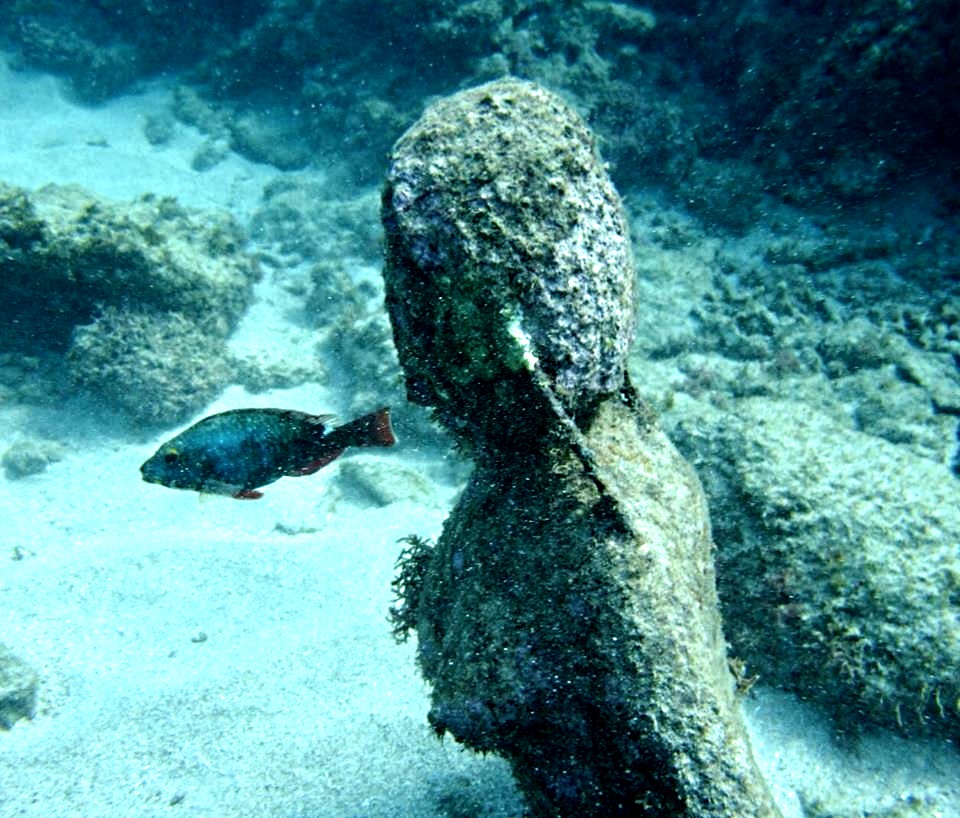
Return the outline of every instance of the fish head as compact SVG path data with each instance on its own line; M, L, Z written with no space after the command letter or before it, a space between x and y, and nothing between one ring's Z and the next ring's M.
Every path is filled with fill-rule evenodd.
M193 489L199 489L201 483L202 469L198 469L198 465L188 452L184 452L181 448L171 443L166 443L152 456L141 465L140 470L144 481L161 485L172 488Z
M191 490L206 494L215 494L236 496L246 490L244 486L226 481L217 477L217 465L210 453L201 447L191 446L186 442L178 438L164 444L146 461L140 467L142 478L145 482L157 484L170 488Z

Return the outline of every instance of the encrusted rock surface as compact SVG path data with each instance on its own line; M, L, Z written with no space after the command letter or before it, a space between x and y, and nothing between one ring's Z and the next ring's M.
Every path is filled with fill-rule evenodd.
M242 251L247 237L230 216L187 210L173 199L144 196L124 206L101 200L75 186L47 186L34 192L0 184L0 315L7 330L0 341L0 351L49 359L64 356L64 366L76 380L140 422L175 423L211 398L227 381L226 339L252 299L252 288L260 273L256 262Z
M801 403L762 397L739 401L734 412L719 411L702 402L674 412L684 419L673 426L678 445L698 464L710 493L718 548L719 585L733 651L768 683L796 691L825 705L839 725L849 730L869 721L914 734L930 733L960 739L960 527L960 483L941 466L888 441L849 428Z
M907 734L957 738L959 719L956 679L960 669L960 556L955 548L960 535L957 429L960 399L957 283L948 271L957 267L957 242L944 225L934 230L923 253L914 229L882 220L869 229L849 231L839 223L813 229L788 221L775 233L762 228L740 241L719 241L686 218L650 202L632 221L642 302L651 320L643 322L629 365L640 392L660 408L662 424L683 454L695 464L710 499L717 554L718 586L731 650L764 685L781 686L823 707L838 732L857 732L880 725Z
M477 406L476 397L485 392L481 384L506 379L537 364L568 412L586 411L594 400L619 390L633 328L633 268L622 205L597 156L594 139L580 118L560 99L534 86L509 80L485 85L436 103L397 143L383 199L388 238L387 304L394 312L398 352L416 399L458 414L461 422L476 425L490 407Z
M412 538L396 586L402 598L392 613L398 636L417 629L421 670L433 688L430 720L439 733L449 732L475 750L499 752L509 761L536 816L679 816L725 818L779 815L752 760L727 664L714 579L709 518L700 482L635 395L625 375L626 348L633 327L632 270L620 204L584 125L568 106L536 85L506 79L441 100L397 143L383 201L387 238L386 295L410 398L434 407L440 420L474 452L475 469L436 546Z
M38 680L36 673L24 662L0 642L0 729L10 729L19 720L32 718L36 708L36 703Z
M179 313L155 313L108 309L90 324L76 328L66 360L71 376L78 385L100 396L139 421L160 425L189 417L191 413L212 400L232 381L234 366L222 337L202 331Z
M66 452L65 447L56 441L32 438L18 440L3 453L0 463L7 478L11 480L16 480L42 473L50 464L62 460Z

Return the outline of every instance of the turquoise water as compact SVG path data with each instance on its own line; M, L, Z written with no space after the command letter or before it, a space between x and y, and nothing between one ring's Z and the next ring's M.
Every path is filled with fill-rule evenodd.
M636 270L637 330L628 365L632 383L701 478L710 503L722 612L756 758L785 815L960 815L960 540L958 450L960 331L955 4L745 4L515 3L80 3L67 10L31 2L0 4L0 376L0 647L0 808L0 815L152 816L167 811L206 816L522 816L525 807L506 761L436 738L427 719L431 691L417 672L416 641L395 645L387 618L401 537L437 537L471 466L407 393L383 302L380 191L392 144L435 97L512 72L564 97L592 127L629 221ZM280 407L348 419L390 404L399 441L394 449L353 451L312 475L282 478L255 500L212 499L141 482L138 466L164 441L210 413L243 407Z

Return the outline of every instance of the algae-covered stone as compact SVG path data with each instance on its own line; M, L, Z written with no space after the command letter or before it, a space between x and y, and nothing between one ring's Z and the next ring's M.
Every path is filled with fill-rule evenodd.
M46 469L49 464L62 460L66 452L65 448L54 440L32 439L20 439L7 449L0 460L7 478L14 480L41 473Z
M183 417L187 389L197 390L190 403L209 398L214 384L222 385L223 343L252 299L252 286L259 276L258 264L243 252L245 234L228 215L187 210L172 199L143 196L124 206L98 199L76 187L48 186L32 193L0 184L0 316L6 329L0 340L0 352L42 356L70 354L70 368L76 377L142 420L145 413L158 422L175 422ZM145 407L145 395L132 392L131 385L144 386L154 407ZM145 372L137 373L138 360L146 366ZM178 394L163 393L165 383Z
M174 137L176 125L176 121L171 111L165 111L147 115L144 120L143 131L145 137L150 144L158 147L168 145Z
M199 146L192 157L190 165L194 171L203 172L210 170L225 160L229 153L229 147L227 143L221 140L209 138Z
M411 537L395 587L403 598L392 611L397 636L417 629L420 667L433 688L429 719L439 734L448 732L475 750L506 756L535 816L702 818L769 818L779 815L753 762L728 669L713 572L710 524L700 482L632 391L623 369L633 323L633 275L621 206L584 125L572 110L538 86L506 79L441 100L397 143L383 201L387 241L387 302L410 397L431 407L474 453L476 467L435 548Z
M76 328L67 360L69 369L76 382L104 398L138 422L153 424L168 424L184 420L211 400L230 382L233 370L223 338L202 331L178 313L138 313L127 311L108 310L91 324Z
M341 495L350 502L363 507L385 507L393 503L402 502L416 503L420 506L437 506L438 500L433 485L417 471L394 463L385 463L377 458L358 456L339 464L337 486Z
M826 705L841 726L858 726L866 720L913 733L933 733L960 739L960 484L943 465L916 455L904 447L848 428L802 404L762 397L739 401L735 412L720 412L699 401L673 432L683 450L701 466L715 512L719 584L733 652L771 684L780 685Z
M123 205L99 199L74 186L47 186L32 193L0 184L0 308L8 326L2 345L31 349L63 349L75 325L88 322L103 304L178 311L214 333L226 334L239 318L252 298L252 285L260 274L254 261L242 252L246 237L234 220L223 213L193 211L182 207L173 199L146 195Z
M534 816L694 816L710 818L778 815L754 766L726 667L725 647L717 605L707 504L695 474L659 429L617 398L604 401L590 430L570 448L560 445L514 458L505 454L479 462L429 561L422 580L406 591L415 598L420 665L433 687L430 721L439 733L449 732L475 750L497 752L509 759Z
M32 718L36 708L36 703L38 680L36 673L25 663L0 643L0 729L10 729L19 720Z
M255 114L250 112L239 113L229 123L232 149L254 161L272 164L282 170L296 170L306 167L313 157L313 151L303 141L298 130L296 117L282 107Z
M387 303L394 316L395 341L412 401L444 406L441 415L456 432L462 423L500 423L478 400L484 385L540 366L566 409L576 412L620 388L633 327L633 277L627 229L620 201L603 169L591 134L577 114L557 97L529 83L508 79L484 85L435 103L395 145L383 200L388 249L385 273Z

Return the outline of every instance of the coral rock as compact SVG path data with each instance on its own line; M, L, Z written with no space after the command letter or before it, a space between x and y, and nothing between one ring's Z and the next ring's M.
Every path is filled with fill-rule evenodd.
M0 341L0 353L55 358L67 354L67 367L74 378L141 422L176 423L212 397L229 379L225 340L253 299L253 285L261 273L255 260L243 252L246 236L229 215L186 210L173 199L145 195L122 207L95 197L77 187L50 185L33 192L0 184L0 317L7 329Z
M33 718L36 707L38 680L36 673L6 647L0 643L0 729L9 729L19 720Z
M960 739L960 510L960 485L943 466L884 440L850 429L800 403L759 397L739 402L735 415L697 403L695 421L678 424L675 434L682 449L701 462L715 508L720 590L734 651L751 666L762 668L765 682L797 691L803 698L824 704L842 729L859 729L866 720L911 733Z

